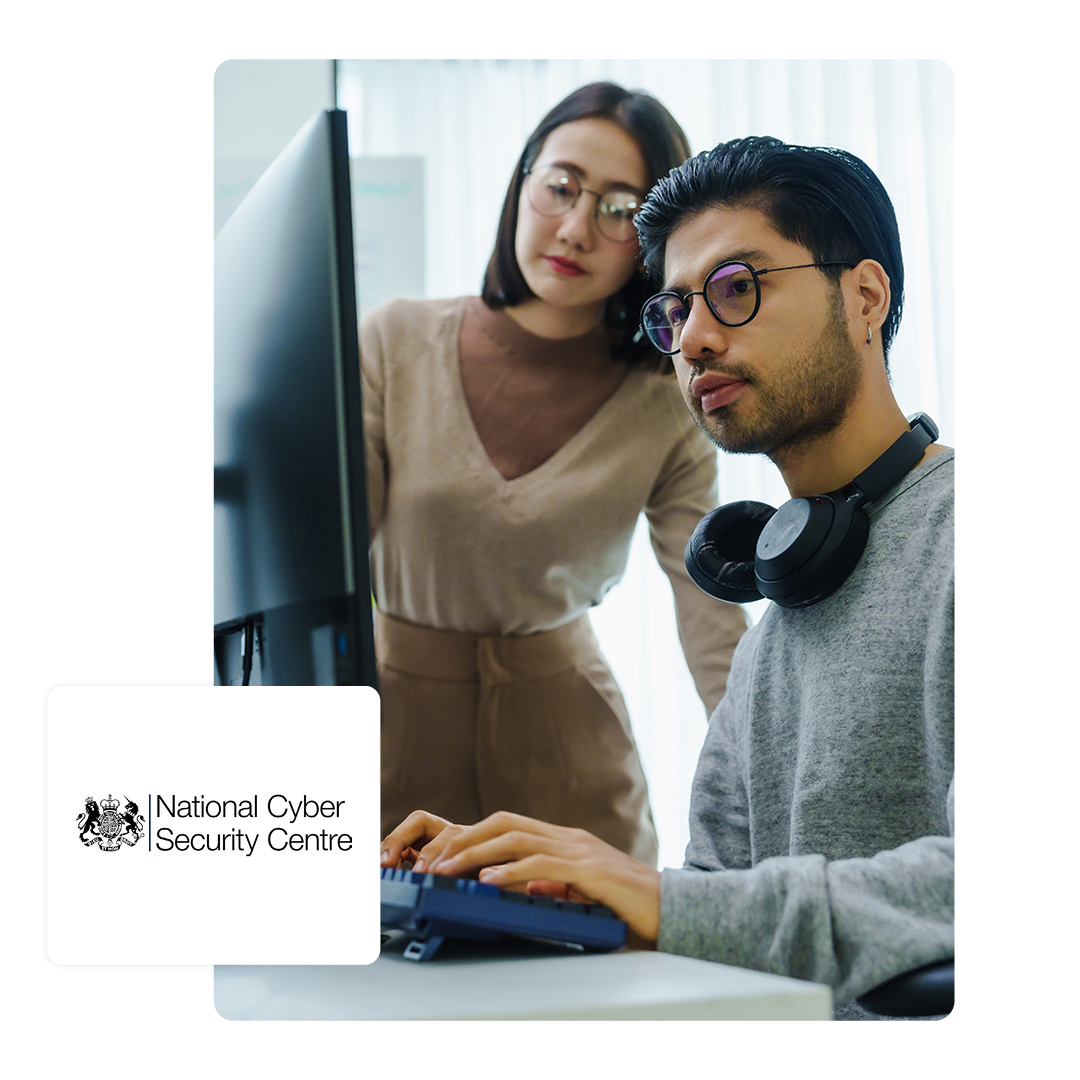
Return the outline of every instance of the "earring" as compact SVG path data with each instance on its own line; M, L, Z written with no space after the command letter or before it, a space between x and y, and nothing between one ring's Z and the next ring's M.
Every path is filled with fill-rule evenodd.
M866 344L869 345L872 343L872 329L868 323L867 330Z

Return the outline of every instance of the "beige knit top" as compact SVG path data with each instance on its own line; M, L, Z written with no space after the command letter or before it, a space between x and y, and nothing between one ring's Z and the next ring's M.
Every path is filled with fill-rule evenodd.
M492 463L478 434L463 390L459 346L464 315L469 311L469 340L485 334L515 362L539 361L554 349L601 348L600 339L553 342L532 336L502 312L492 312L475 297L430 301L394 301L369 314L360 328L373 590L379 607L388 614L424 626L489 635L524 635L564 625L598 603L623 574L638 514L645 512L656 557L673 585L683 649L700 696L710 712L723 694L732 650L746 625L740 608L711 599L691 582L683 564L683 548L697 521L716 505L716 451L693 423L674 380L634 366L585 423L536 468L509 480Z

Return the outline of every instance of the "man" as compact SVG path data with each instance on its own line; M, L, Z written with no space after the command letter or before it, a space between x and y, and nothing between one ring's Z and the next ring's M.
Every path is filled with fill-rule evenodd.
M711 718L692 793L691 838L684 869L656 872L582 832L500 813L464 830L420 812L409 817L382 845L385 866L415 856L417 868L454 875L479 870L484 882L601 901L626 920L636 941L666 951L829 983L841 1017L866 1016L853 999L896 974L953 955L952 450L935 444L871 506L869 540L855 568L831 595L804 607L771 606L736 651L726 696ZM789 146L769 138L730 141L685 163L656 186L637 219L646 265L666 291L646 308L645 329L672 360L689 409L712 440L731 453L765 453L777 465L792 498L836 491L877 461L908 427L890 388L885 358L900 318L903 272L895 215L880 182L862 162L844 152Z

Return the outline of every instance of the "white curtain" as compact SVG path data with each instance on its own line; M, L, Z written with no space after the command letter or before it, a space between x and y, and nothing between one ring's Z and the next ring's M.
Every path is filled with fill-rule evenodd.
M890 194L897 213L905 261L906 293L903 320L889 357L894 390L903 411L926 410L940 425L943 442L953 445L953 90L951 69L937 61L338 60L338 104L348 112L352 156L421 156L425 167L426 296L436 297L478 292L511 172L526 138L551 106L581 84L603 79L652 93L668 107L687 133L694 153L742 135L772 135L793 143L838 146L857 154L876 171ZM705 728L704 710L695 694L677 642L670 589L653 558L643 528L638 527L626 576L592 615L597 634L625 694L646 769L660 837L660 865L680 865L686 842L690 784ZM787 497L776 471L766 459L720 455L721 499L757 498L776 505Z

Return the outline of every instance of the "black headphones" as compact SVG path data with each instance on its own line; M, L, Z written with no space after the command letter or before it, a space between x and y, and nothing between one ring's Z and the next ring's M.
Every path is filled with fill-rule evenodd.
M735 603L746 603L766 597L785 608L804 608L825 599L841 586L860 560L870 531L866 504L878 500L909 472L939 435L935 422L922 412L907 418L911 429L903 434L874 462L847 485L828 494L792 499L778 509L759 502L741 501L717 508L699 522L685 548L685 566L698 587L716 598Z

